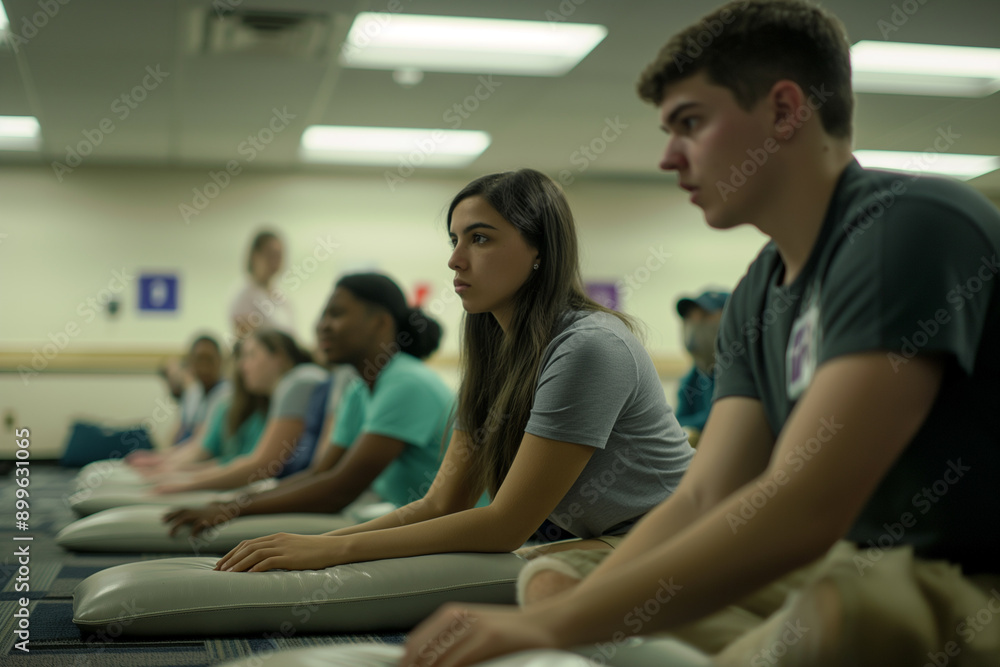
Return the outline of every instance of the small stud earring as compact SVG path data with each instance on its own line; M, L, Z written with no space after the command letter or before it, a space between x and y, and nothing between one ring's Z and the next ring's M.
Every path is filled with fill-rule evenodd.
M536 262L533 266L533 269L536 270L539 268L539 264L537 263Z

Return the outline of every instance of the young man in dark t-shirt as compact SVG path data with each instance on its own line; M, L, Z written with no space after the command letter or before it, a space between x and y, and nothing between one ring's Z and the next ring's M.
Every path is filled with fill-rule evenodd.
M640 80L640 96L658 106L668 142L660 167L674 173L713 229L752 224L771 238L737 287L723 316L718 345L715 400L698 452L676 493L639 523L623 543L577 586L573 574L586 575L585 559L569 556L526 583L528 606L522 611L448 606L412 633L404 662L452 667L527 648L591 645L595 656L612 657L629 635L670 631L717 655L714 665L1000 665L1000 543L993 523L1000 501L993 487L1000 474L1000 421L992 415L1000 400L1000 276L1000 212L971 188L949 181L861 169L850 153L853 105L848 42L840 22L814 5L794 0L732 2L671 39Z

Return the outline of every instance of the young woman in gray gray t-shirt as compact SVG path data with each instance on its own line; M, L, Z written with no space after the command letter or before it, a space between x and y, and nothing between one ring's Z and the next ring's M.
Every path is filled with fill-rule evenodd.
M561 189L543 174L528 169L478 178L455 197L448 211L448 230L454 249L448 263L466 314L462 343L462 376L456 425L440 469L425 497L376 520L320 536L276 535L244 543L221 560L216 569L251 570L323 568L344 563L446 552L506 552L520 548L546 518L582 539L566 546L608 548L643 515L673 492L694 453L668 405L652 361L632 331L631 320L588 299L581 286L575 224ZM475 507L484 490L492 497L488 506Z

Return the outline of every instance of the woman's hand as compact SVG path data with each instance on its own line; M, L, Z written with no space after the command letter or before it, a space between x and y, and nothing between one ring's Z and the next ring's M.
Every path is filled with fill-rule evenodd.
M233 512L234 508L218 503L211 503L203 508L185 508L173 510L164 515L163 522L171 524L169 532L170 536L175 536L185 525L190 525L192 537L199 535L203 530L227 521L238 516L238 512Z
M344 555L342 546L346 538L321 535L302 535L282 533L244 541L218 561L214 570L239 572L243 571L260 572L276 569L299 570L316 570L350 562Z
M158 483L151 489L152 493L160 495L167 494L182 493L196 490L189 483L172 481L166 480Z
M533 618L529 612L503 607L477 605L465 606L450 604L443 607L411 632L405 647L406 651L400 663L401 667L460 667L477 664L495 657L521 651L544 648L557 648L557 642L553 633L547 630L539 619Z
M165 477L169 472L169 468L163 464L157 463L141 467L135 467L134 471L144 478L146 482L155 482L157 478Z
M139 449L129 452L124 458L125 463L132 465L154 464L162 461L164 457L163 453L152 450L144 449Z

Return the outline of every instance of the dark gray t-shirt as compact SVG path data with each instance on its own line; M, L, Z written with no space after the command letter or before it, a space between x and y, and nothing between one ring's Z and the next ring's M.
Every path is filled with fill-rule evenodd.
M965 572L1000 571L1000 540L991 519L1000 511L1000 497L994 487L1000 475L1000 421L995 416L1000 397L1000 290L996 289L1000 246L1000 212L982 196L958 182L862 169L855 161L841 175L816 244L803 270L791 285L781 286L784 266L773 242L766 245L736 289L724 313L718 341L715 397L746 396L761 400L776 439L819 365L838 356L875 351L885 352L885 362L895 369L917 355L935 353L946 358L946 370L936 401L913 440L881 482L846 537L865 547L879 549L911 544L918 556L961 563ZM786 461L795 471L806 464L807 449ZM828 426L836 428L836 414Z
M549 517L553 523L581 538L624 533L644 514L668 497L676 488L694 453L667 402L657 372L645 348L617 317L603 312L573 312L566 314L562 329L550 342L543 355L533 406L525 431L535 436L594 447L595 452L572 487Z

